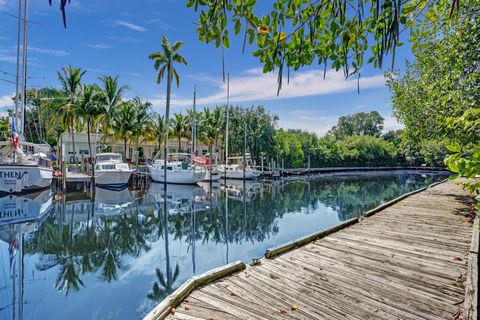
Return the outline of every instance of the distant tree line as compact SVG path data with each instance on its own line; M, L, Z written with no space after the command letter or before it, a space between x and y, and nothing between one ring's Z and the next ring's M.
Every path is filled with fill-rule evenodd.
M378 112L373 111L369 113L364 112L340 117L337 124L323 137L318 137L315 133L299 130L278 130L276 137L276 149L281 158L285 158L285 167L300 167L305 166L309 156L311 167L362 166L418 166L422 165L435 166L443 166L443 160L447 152L444 142L431 140L418 142L409 139L402 130L392 130L382 134L384 120Z

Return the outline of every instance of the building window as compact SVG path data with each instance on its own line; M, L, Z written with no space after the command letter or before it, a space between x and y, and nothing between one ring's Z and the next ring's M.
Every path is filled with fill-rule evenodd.
M128 156L131 160L132 157L132 154L133 150L134 149L130 148L129 147Z

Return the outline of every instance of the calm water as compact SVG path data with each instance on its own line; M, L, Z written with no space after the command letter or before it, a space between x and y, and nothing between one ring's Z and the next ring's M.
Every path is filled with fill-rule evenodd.
M335 225L402 194L445 178L445 175L404 171L398 172L323 177L304 181L277 182L272 186L250 181L243 189L243 182L229 182L226 186L169 186L165 198L162 185L152 184L146 192L125 190L117 191L97 189L94 197L82 192L70 193L65 196L48 191L23 197L8 196L0 199L0 319L137 319L144 315L168 294L191 276L236 260L251 262L251 258L260 257L268 248Z

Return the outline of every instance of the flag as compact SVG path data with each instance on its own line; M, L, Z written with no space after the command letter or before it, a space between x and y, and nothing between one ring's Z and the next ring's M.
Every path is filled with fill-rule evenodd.
M17 150L19 142L19 135L18 135L14 119L12 116L12 144L15 151Z

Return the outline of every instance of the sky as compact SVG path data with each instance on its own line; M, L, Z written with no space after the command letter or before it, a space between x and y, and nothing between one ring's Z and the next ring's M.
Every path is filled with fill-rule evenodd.
M124 98L129 99L137 96L152 103L154 112L164 113L166 84L156 85L156 73L148 56L152 52L159 51L162 35L166 35L171 41L183 41L185 45L181 52L188 61L188 67L178 66L181 77L180 88L173 87L172 113L179 113L191 107L193 99L193 88L197 86L197 104L199 108L226 104L226 85L222 80L222 67L221 50L200 42L195 30L196 12L185 7L187 0L144 0L140 1L118 0L73 0L67 7L67 30L63 27L58 0L50 7L47 0L29 0L28 52L28 87L59 86L57 71L70 64L88 71L84 79L86 83L97 83L102 75L118 75L121 84L128 87ZM385 86L384 71L367 66L363 69L360 84L360 94L357 93L357 79L344 79L342 72L329 71L323 80L323 67L313 66L291 73L290 84L285 86L277 98L276 74L262 74L262 66L249 50L242 55L242 39L233 37L230 49L225 51L226 70L230 75L230 104L243 106L264 105L270 112L279 115L278 127L302 129L323 135L334 125L340 116L360 112L379 111L385 119L385 130L401 128L392 115L389 89ZM18 10L18 0L0 0L0 115L13 106L11 98L15 91L15 81L17 25L15 17ZM406 59L412 59L408 45L399 48L396 54L396 68L403 69ZM261 0L263 10L268 9L273 1Z

